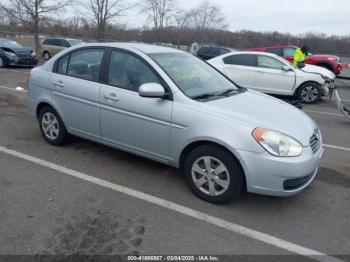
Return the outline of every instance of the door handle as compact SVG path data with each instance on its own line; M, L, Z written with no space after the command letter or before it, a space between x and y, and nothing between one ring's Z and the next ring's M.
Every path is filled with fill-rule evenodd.
M116 96L116 94L115 93L111 93L108 95L105 94L103 97L108 100L117 101L121 100Z
M56 88L58 88L59 89L64 87L64 85L62 81L59 81L53 84Z

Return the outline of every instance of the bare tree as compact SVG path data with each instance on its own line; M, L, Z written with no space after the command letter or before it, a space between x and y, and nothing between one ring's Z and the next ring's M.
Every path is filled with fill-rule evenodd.
M177 0L143 0L142 8L142 12L146 14L149 21L150 20L153 24L154 30L156 34L157 41L160 42L162 41L162 34L163 30L167 25L170 20L172 15L174 15L176 8L177 4Z
M190 19L189 13L181 9L177 9L173 17L174 22L176 29L176 44L178 47L181 43L183 39L184 34L183 36L184 31L188 28Z
M201 4L197 7L193 8L189 13L195 29L197 33L198 40L201 44L207 39L205 37L209 30L216 29L222 29L226 27L225 22L225 18L222 13L220 7L212 3L208 0L207 0Z
M24 25L30 25L30 32L34 33L34 37L35 51L39 53L40 52L39 31L39 25L41 21L46 14L59 11L66 6L72 3L75 0L57 0L53 1L47 0L8 0L9 4L7 6L3 6L4 10L6 10L8 14L14 17Z
M87 8L88 14L91 17L96 28L96 36L99 41L102 41L105 37L106 32L107 24L110 21L115 17L122 16L124 12L134 7L134 5L127 4L125 0L90 0L90 4Z

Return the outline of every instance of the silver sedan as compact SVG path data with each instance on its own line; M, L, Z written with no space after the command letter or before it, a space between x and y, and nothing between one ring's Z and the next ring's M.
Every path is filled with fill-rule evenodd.
M57 146L62 145L69 135L74 135L164 163L181 169L192 191L200 198L215 203L221 203L238 197L243 189L255 193L277 196L289 196L300 192L311 183L316 174L323 151L321 134L316 124L306 114L290 105L269 96L239 87L208 64L189 54L173 49L150 45L129 43L107 43L103 44L88 44L70 48L63 51L45 64L32 70L28 81L28 107L33 116L38 119L41 132L48 143Z

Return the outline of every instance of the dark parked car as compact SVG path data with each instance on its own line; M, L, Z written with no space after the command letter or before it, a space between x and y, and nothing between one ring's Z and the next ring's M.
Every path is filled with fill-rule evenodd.
M38 61L38 59L35 52L30 48L23 47L23 46L14 41L4 38L0 38L0 68L3 68L9 66L16 66L14 65L23 66L33 66L37 65Z
M227 47L211 46L202 46L197 52L197 56L205 60L208 60L224 54L229 53L235 51L234 49L226 48Z

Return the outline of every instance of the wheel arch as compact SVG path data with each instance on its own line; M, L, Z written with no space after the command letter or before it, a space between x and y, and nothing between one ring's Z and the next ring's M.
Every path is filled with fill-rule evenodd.
M308 80L306 81L305 81L299 84L299 85L295 90L293 95L296 96L301 87L308 83L310 83L317 84L321 89L322 85L320 83L314 80Z
M335 69L333 65L327 61L322 61L318 62L314 65L326 68L331 71L334 72L335 72Z
M48 106L54 109L60 117L62 120L62 116L61 115L55 106L51 103L45 100L46 101L42 101L38 103L35 110L35 114L38 119L40 114L40 113L43 107Z

